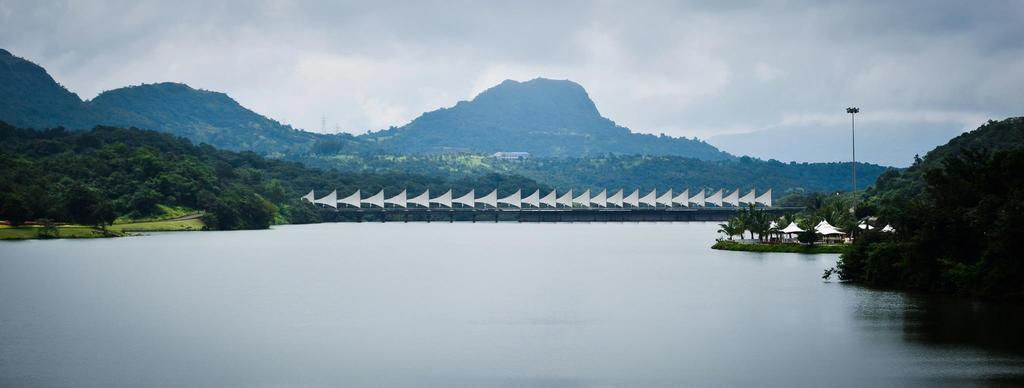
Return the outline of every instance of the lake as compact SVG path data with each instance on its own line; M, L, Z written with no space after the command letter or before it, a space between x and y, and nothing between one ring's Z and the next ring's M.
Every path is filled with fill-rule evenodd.
M1015 304L993 304L879 291L821 279L823 270L834 265L838 256L710 251L717 225L712 223L596 223L592 224L462 223L341 223L279 227L261 231L167 233L116 239L0 242L0 386L368 386L471 387L804 386L1011 385L1024 383L1024 308Z

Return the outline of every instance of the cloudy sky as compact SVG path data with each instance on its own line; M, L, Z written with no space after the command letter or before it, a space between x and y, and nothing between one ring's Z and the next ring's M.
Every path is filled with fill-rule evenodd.
M540 77L574 80L584 85L604 115L636 131L702 138L777 128L826 126L847 123L843 108L856 104L864 110L859 119L865 127L891 128L968 128L988 119L1021 114L1024 97L1024 1L732 2L549 2L418 1L404 3L283 1L197 2L0 0L0 46L42 65L61 83L87 100L102 91L131 84L177 81L199 88L226 92L249 108L302 129L319 131L325 114L329 128L358 133L406 123L422 112L454 104L506 79L524 80Z

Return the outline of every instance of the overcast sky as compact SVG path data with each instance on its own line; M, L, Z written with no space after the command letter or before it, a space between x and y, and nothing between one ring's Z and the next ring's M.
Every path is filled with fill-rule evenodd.
M701 137L798 125L831 125L848 120L843 111L847 105L860 105L863 125L904 127L918 123L973 127L986 119L1022 114L1024 99L1024 1L751 2L586 2L516 1L416 2L383 4L377 2L247 1L241 2L0 0L0 46L42 65L61 83L87 100L105 90L133 84L174 81L226 93L257 112L306 130L320 131L322 114L327 116L328 127L356 133L403 125L423 112L452 105L504 80L542 77L572 80L584 85L604 115L636 131Z

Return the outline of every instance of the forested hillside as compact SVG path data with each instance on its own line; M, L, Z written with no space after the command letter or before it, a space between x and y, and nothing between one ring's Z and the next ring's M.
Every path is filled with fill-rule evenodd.
M998 298L1024 298L1024 259L1014 241L1024 234L1024 157L1024 117L990 122L974 131L964 134L937 148L904 172L892 171L881 176L874 188L866 192L862 215L878 217L877 225L891 224L896 233L867 232L858 240L852 250L843 256L838 267L840 278L876 286L962 294Z
M269 159L251 152L235 152L219 150L207 145L196 146L184 139L153 131L99 127L89 131L43 130L18 129L4 123L0 123L0 191L0 219L16 222L46 218L59 222L71 222L89 225L105 225L122 216L144 217L160 210L158 205L184 207L204 212L206 224L213 229L240 229L265 228L275 221L297 223L318 221L320 216L311 205L297 199L314 188L322 195L335 188L346 194L359 188L372 191L383 189L391 196L407 188L417 193L427 188L438 193L452 188L461 191L499 187L506 193L519 186L528 189L541 188L535 181L520 177L490 175L451 180L398 173L344 173L307 168L299 163Z

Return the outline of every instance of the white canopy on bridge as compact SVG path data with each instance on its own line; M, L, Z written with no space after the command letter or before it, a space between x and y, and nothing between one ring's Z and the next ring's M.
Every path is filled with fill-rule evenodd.
M607 198L606 202L608 206L615 206L621 208L623 207L623 191L621 188L619 191L612 195Z
M578 197L574 197L572 201L574 204L578 204L583 207L590 207L591 205L590 190L588 189Z
M627 196L623 197L623 207L627 204L635 208L639 207L639 189L635 189L632 193Z
M639 203L645 205L652 207L657 207L657 196L656 189L651 191L651 192L644 196L639 199Z
M541 205L545 205L552 208L557 207L556 198L557 200L556 192L554 189L545 196L541 197L540 202Z
M475 202L487 205L496 209L497 205L497 190L495 189L490 193L482 197L475 199Z
M672 189L669 190L656 199L656 205L662 205L666 207L673 207L673 200Z
M607 207L608 202L607 201L607 195L606 190L602 190L600 193L594 196L590 199L590 203L598 206L599 207Z
M771 194L773 190L769 189L760 196L756 197L754 201L756 205L757 204L761 204L767 207L772 207L772 199Z
M406 208L407 196L407 190L403 190L402 192L395 196L384 200L385 203L394 205L398 207Z
M540 207L539 193L539 189L530 194L522 199L521 203L530 205L536 208Z
M474 207L476 202L475 199L476 199L475 194L475 190L470 190L468 193L460 197L452 199L452 204L460 204L464 205L468 207Z
M723 190L720 189L715 193L705 199L705 203L707 204L708 203L716 205L714 206L722 207L722 202L723 204L722 198Z
M326 196L319 199L315 199L312 203L320 204L334 208L337 208L337 191L335 190Z
M376 194L370 197L361 200L361 204L362 203L370 204L372 206L376 206L384 209L384 193L383 189Z
M503 198L499 198L496 202L501 203L517 208L521 208L521 190L517 190L516 192L510 195Z
M573 205L573 192L571 189L560 197L556 199L556 208L558 205L565 206L571 208Z
M701 189L698 193L688 199L688 202L696 204L696 206L701 207L706 207L705 189Z
M726 195L722 200L723 203L728 204L734 207L739 207L739 190L738 188L730 194Z
M678 204L684 207L689 207L690 200L689 195L689 191L690 190L686 189L677 196L673 197L671 202L668 206L672 206L672 204ZM703 196L700 197L703 198Z
M309 193L301 197L301 199L305 200L312 203L313 202L315 201L314 190L311 190Z
M434 203L438 204L443 207L452 208L452 190L449 190L444 194L436 198L430 199L430 203Z
M361 190L357 189L354 193L348 196L337 201L338 204L343 204L358 208L362 207L361 206Z
M751 191L744 195L738 198L738 202L742 204L755 204L756 198L755 194L755 190L752 189Z
M427 208L429 208L430 199L430 195L429 190L425 190L421 195L407 200L407 204L410 205L415 204Z

